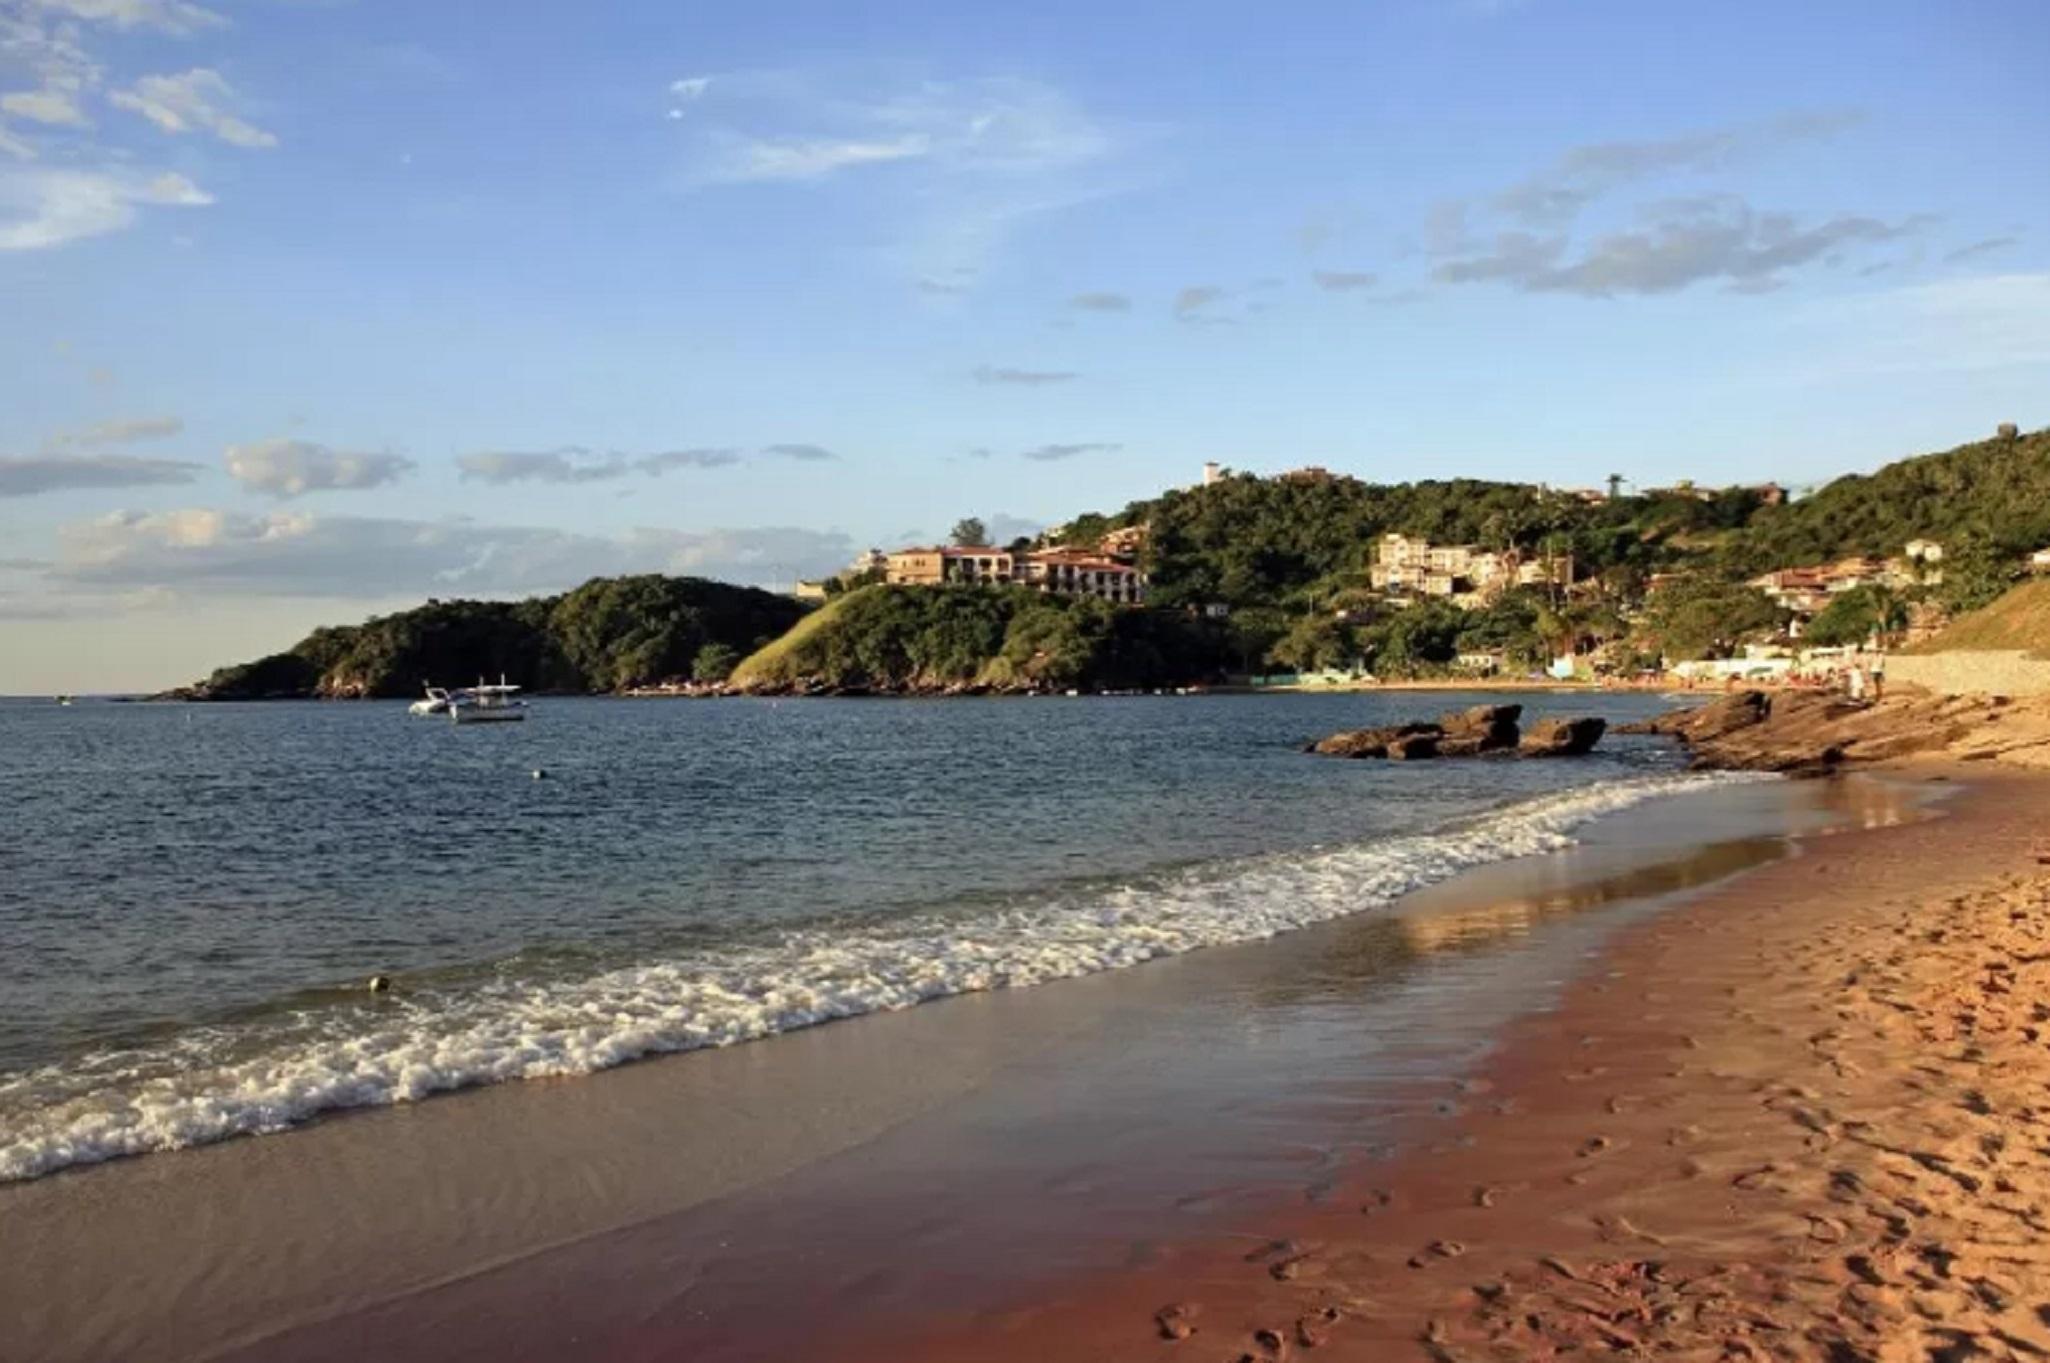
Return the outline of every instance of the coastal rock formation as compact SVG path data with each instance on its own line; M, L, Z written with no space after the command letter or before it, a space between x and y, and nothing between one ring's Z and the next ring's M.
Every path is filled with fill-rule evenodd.
M1865 764L1916 756L1977 760L1996 758L2025 765L2050 766L2050 696L2017 701L2001 697L1905 695L1870 703L1853 702L1833 693L1745 691L1618 730L1673 736L1690 750L1695 768L1815 773L1849 763Z
M1442 732L1438 747L1439 755L1453 756L1472 755L1515 748L1519 741L1519 721L1523 707L1519 704L1483 705L1444 715L1438 722Z
M1521 704L1479 706L1446 714L1435 722L1414 722L1338 733L1310 744L1305 750L1327 756L1400 760L1470 756L1492 753L1518 753L1528 756L1569 756L1589 753L1606 730L1608 722L1598 717L1548 719L1539 722L1527 737L1520 732Z
M1607 729L1607 719L1595 716L1572 718L1556 718L1539 721L1521 740L1517 750L1525 756L1545 757L1582 755L1591 751Z

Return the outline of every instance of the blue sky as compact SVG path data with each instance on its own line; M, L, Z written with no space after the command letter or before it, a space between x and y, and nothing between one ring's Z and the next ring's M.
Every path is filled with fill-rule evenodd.
M555 590L596 572L664 569L776 584L980 515L1004 527L1044 524L1191 481L1205 459L1264 473L1314 463L1379 480L1471 474L1566 483L1820 479L2050 415L2050 94L2039 76L2050 13L2041 3L1671 4L1427 0L1293 5L1280 15L1225 3L1086 5L373 3L369 0L0 0L0 691L161 686L290 642L311 625L438 596Z

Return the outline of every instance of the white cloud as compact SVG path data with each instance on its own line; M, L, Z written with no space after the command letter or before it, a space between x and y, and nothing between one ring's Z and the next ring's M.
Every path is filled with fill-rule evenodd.
M1057 462L1088 455L1112 453L1123 449L1122 444L1107 442L1084 442L1080 443L1047 444L1023 451L1020 456L1027 460L1038 462Z
M55 87L46 87L35 91L19 91L0 96L0 112L43 124L82 127L90 124L81 106L78 90Z
M75 19L120 29L149 29L176 34L190 33L201 29L222 26L228 21L220 14L184 0L28 0L28 7L54 16Z
M764 447L763 453L804 462L820 462L836 460L839 456L834 452L819 445L807 443L781 443Z
M482 525L465 520L425 521L275 513L256 517L209 508L156 513L119 512L61 530L59 559L47 576L62 588L100 591L159 587L200 594L297 596L364 599L466 593L505 596L560 590L593 576L638 572L686 573L744 582L781 583L838 569L856 549L846 534L785 527L683 531L640 528L615 537L538 528Z
M1312 276L1314 282L1322 289L1329 291L1352 291L1372 288L1378 281L1378 275L1366 272L1327 270L1317 270Z
M95 455L81 456L39 455L35 456L0 456L0 497L19 497L57 491L191 483L203 466L189 462L118 455Z
M0 251L44 249L119 230L133 223L139 206L193 207L213 203L212 197L183 175L169 172L151 175L115 170L80 170L30 167L0 169Z
M137 113L165 131L175 134L206 130L228 144L246 148L269 148L278 145L276 136L252 125L221 107L235 96L230 84L217 72L207 68L194 68L180 74L144 76L128 89L113 92L109 97L110 104Z
M1070 298L1068 306L1081 311L1118 312L1129 311L1132 305L1130 297L1122 293L1103 291L1078 293Z
M281 499L318 491L367 489L393 482L413 468L413 461L391 453L339 451L318 443L280 438L229 447L224 458L228 473L247 489Z
M55 433L43 443L46 450L99 447L170 438L184 432L184 421L176 416L113 419Z

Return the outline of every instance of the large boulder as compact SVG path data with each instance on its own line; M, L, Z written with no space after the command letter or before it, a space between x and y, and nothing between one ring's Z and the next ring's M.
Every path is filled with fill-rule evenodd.
M1574 718L1553 718L1538 721L1521 739L1518 750L1522 755L1536 757L1571 756L1584 755L1593 749L1606 730L1608 721L1598 715Z
M1443 733L1438 752L1448 756L1462 756L1514 749L1518 745L1520 734L1518 723L1523 707L1519 704L1477 706L1444 715L1438 723Z

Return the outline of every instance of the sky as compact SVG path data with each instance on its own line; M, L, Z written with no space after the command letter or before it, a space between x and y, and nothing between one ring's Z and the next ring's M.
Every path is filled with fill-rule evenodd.
M1477 475L1582 487L1602 480L1811 483L2050 417L2050 6L2036 1L1473 0L995 4L260 0L0 0L0 693L154 690L290 644L310 628L438 598L554 592L601 572L670 571L776 586L837 569L862 548L935 540L966 514L1007 536L1195 482L1205 460L1264 474L1312 464L1378 481Z

